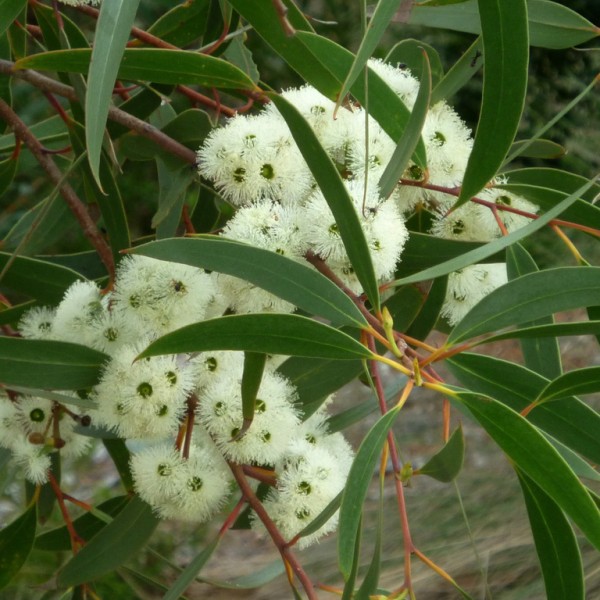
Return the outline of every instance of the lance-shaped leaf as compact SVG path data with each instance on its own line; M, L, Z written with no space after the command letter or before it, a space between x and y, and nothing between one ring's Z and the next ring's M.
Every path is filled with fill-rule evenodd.
M600 367L586 367L588 368L575 369L561 375L550 382L541 392L536 400L536 404L576 395L592 394L600 391Z
M0 382L8 386L12 384L21 386L65 390L91 387L97 383L102 365L108 360L108 356L101 352L78 344L56 341L34 340L11 337L0 337Z
M468 353L462 353L446 362L452 373L467 387L471 390L491 396L517 411L521 411L530 405L549 382L546 378L517 364L487 356ZM598 435L600 428L600 415L581 401L574 397L547 404L543 404L529 413L528 420L540 429L549 434L571 449L586 457L594 463L600 463L600 439Z
M287 123L296 143L309 167L327 202L338 226L340 235L355 273L373 307L378 310L380 306L379 290L369 248L353 201L335 165L320 143L315 133L295 106L277 94L269 94L272 100Z
M598 36L598 31L594 24L587 20L577 13L561 4L547 0L528 0L528 21L531 45L557 49L566 48L583 43ZM481 30L477 0L469 0L466 2L450 3L446 6L415 6L411 13L409 23L479 34Z
M123 54L123 59L118 68L117 74L120 79L146 81L169 84L195 84L207 87L232 88L254 90L256 85L241 69L221 59L208 55L182 50L149 49L126 49ZM14 65L16 69L33 69L80 73L86 73L90 63L91 51L86 49L76 49L41 53L23 58Z
M548 338L533 339L528 337L521 339L521 347L525 361L525 366L551 379L559 375L562 371L561 358L557 340ZM536 263L526 250L518 243L506 249L506 255L508 279L512 280L527 273L539 271ZM549 316L528 324L534 326L554 324L553 316Z
M286 35L282 23L273 3L242 0L230 0L230 4L252 25L254 29L304 80L330 99L337 100L342 84L354 62L354 55L348 50L328 39L315 34L304 16L293 3L288 6L287 18L296 31L293 36ZM391 88L378 76L369 69L367 87L363 77L359 77L351 87L350 92L363 106L368 107L369 112L394 141L399 142L411 113ZM412 159L423 169L426 165L426 156L424 144L421 139Z
M521 470L537 484L575 523L594 546L600 550L600 510L578 478L558 452L533 425L520 415L505 405L493 399L468 392L457 394L456 399L460 404L464 405L498 445L517 466Z
M4 33L27 5L27 0L2 0L0 3L0 35L4 34Z
M519 124L524 105L527 83L528 54L529 50L526 0L479 0L479 5L484 53L484 76L482 106L472 151L466 169L459 198L455 206L463 204L476 194L495 176L511 146Z
M492 336L480 341L483 343L508 339L529 339L539 337L579 336L584 335L600 335L600 320L593 321L571 322L558 323L520 328Z
M398 142L393 154L379 180L380 194L385 198L389 197L395 188L419 142L431 99L432 80L428 54L422 49L422 59L419 91L406 126L405 132Z
M600 302L600 267L561 267L532 273L520 277L495 290L478 303L451 332L448 339L449 343L455 343L512 325L516 325L533 321L561 311L596 305Z
M127 505L128 499L126 496L117 496L106 501L97 506L94 510L86 513L74 520L73 525L76 532L85 540L89 539L98 532ZM66 525L44 533L36 537L34 545L36 549L55 552L71 550L71 539Z
M45 261L28 257L14 256L9 253L0 252L0 272L3 274L1 278L2 285L16 291L50 304L55 304L61 301L67 288L76 281L84 278L80 274L68 268Z
M389 431L400 411L400 407L396 407L381 417L368 433L361 444L352 465L343 494L340 510L340 520L338 542L338 561L340 569L346 580L349 578L354 560L355 548L358 544L361 515L363 505L374 470Z
M483 56L482 52L483 46L480 35L461 57L440 80L435 86L432 92L431 104L434 105L439 101L443 99L449 99L463 87L479 70L483 63Z
M484 261L498 252L528 236L550 222L578 200L584 194L594 186L594 180L590 180L544 214L525 226L507 235L464 253L457 257L451 259L407 277L395 281L394 284L399 285L432 279L475 263Z
M140 0L107 0L102 3L89 65L85 103L85 122L86 142L90 167L95 180L101 188L99 167L105 127L117 74L125 46L130 34Z
M311 314L327 318L336 324L359 325L367 324L365 318L347 295L328 279L307 265L270 251L254 247L244 243L210 235L202 235L192 238L164 240L139 246L131 250L132 253L190 265L235 276L250 282L278 296Z
M119 567L126 561L139 553L150 537L160 521L154 514L151 507L136 496L127 505L115 518L86 544L65 566L58 574L58 585L62 587L69 587L89 582Z
M372 358L372 353L364 346L348 335L329 326L302 316L285 314L249 314L220 317L187 326L165 335L152 343L139 355L138 359L151 356L192 352L202 352L208 350L235 350L259 352L264 353L350 360L358 358Z
M393 66L400 64L405 65L411 72L416 73L420 72L422 65L422 55L424 51L427 54L431 71L432 85L435 87L444 75L443 66L439 54L436 49L426 43L416 39L408 38L400 41L390 50L385 58L385 62Z
M351 67L343 82L337 101L337 107L341 104L352 85L356 80L375 50L382 37L400 4L403 0L379 0L372 14L372 16Z
M566 598L574 600L585 600L585 589L581 556L576 537L568 520L557 504L531 479L517 469L517 473L525 501L536 548L542 571L548 600L562 600Z
M27 559L33 546L36 530L37 521L36 516L36 506L33 502L24 513L0 531L0 589L5 587L21 568Z
M266 354L251 352L244 352L244 362L241 386L241 392L243 423L234 439L240 439L246 432L252 424L256 410L264 409L264 401L256 397L261 383L267 358Z
M554 159L560 158L567 153L567 149L559 144L550 140L544 139L520 140L513 143L510 149L510 154L513 158L518 156L531 158Z
M464 436L460 425L453 433L445 445L420 468L414 471L414 474L427 475L441 482L450 482L456 478L462 468L464 460Z

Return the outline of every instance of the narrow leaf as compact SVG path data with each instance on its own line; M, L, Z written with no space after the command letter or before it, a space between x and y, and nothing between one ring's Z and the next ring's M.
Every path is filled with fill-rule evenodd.
M210 558L217 548L222 536L218 536L198 554L194 558L180 574L174 583L170 587L167 592L163 597L163 600L178 600L192 582L196 577L202 568Z
M0 381L7 386L12 384L21 386L63 390L87 388L97 384L102 365L109 358L103 353L79 344L55 341L33 340L11 337L0 337Z
M457 394L457 401L465 406L511 460L547 494L577 525L594 546L600 550L600 511L585 488L561 456L534 426L517 413L498 401L468 392Z
M483 63L483 56L482 52L483 46L481 37L478 37L468 49L435 86L432 92L431 104L434 105L439 101L443 99L448 100L468 83L468 82L479 70Z
M455 479L462 468L464 460L464 436L460 425L453 433L444 446L432 457L427 462L424 466L415 471L415 474L427 475L439 481L447 483Z
M203 235L192 238L167 240L141 245L130 252L151 257L190 265L242 278L284 299L309 313L325 317L336 324L361 325L366 324L365 318L351 300L336 285L307 265L299 263L279 254L238 242L212 235Z
M8 253L0 252L0 279L3 285L13 290L27 295L49 304L56 304L61 301L67 288L76 281L83 278L80 274L68 268L54 264L44 260L17 256Z
M36 512L36 506L34 502L22 515L0 530L0 589L6 587L10 581L19 571L27 559L34 543L37 523Z
M570 371L558 377L549 383L540 394L536 402L540 403L576 395L592 394L600 391L600 367L589 367Z
M429 107L431 99L431 88L432 84L431 71L428 54L422 49L422 62L420 72L420 82L419 91L406 126L404 134L399 141L389 162L381 176L379 182L381 197L387 198L393 192L421 138L421 134Z
M27 5L27 0L0 0L0 35L4 34L9 27Z
M468 353L462 353L447 361L448 366L453 374L469 389L491 396L517 411L521 411L530 405L548 383L546 378L517 364L487 356ZM529 421L571 449L586 457L596 464L600 463L600 439L598 435L600 428L600 415L577 398L567 398L547 405L543 404L528 414Z
M478 0L484 52L484 74L482 106L472 151L466 169L459 198L454 206L463 204L480 191L496 174L508 152L515 136L524 106L527 84L528 54L529 50L527 16L527 4L525 0Z
M371 352L356 340L341 331L305 317L286 314L249 314L220 317L187 326L163 336L151 344L139 355L138 359L150 356L212 350L236 350L260 352L265 353L349 360L359 358L372 358Z
M89 67L85 103L85 120L86 142L90 167L95 180L101 190L100 175L100 160L106 122L113 91L125 45L129 37L140 0L105 0L101 6Z
M600 267L561 267L553 269L531 273L518 278L495 290L479 302L450 333L448 343L455 343L512 325L527 323L561 311L594 305L600 303Z
M368 60L372 55L399 6L402 0L379 0L375 8L365 34L362 40L351 67L344 81L340 90L337 102L337 107L341 104L353 84L363 70Z
M382 448L387 438L387 434L400 410L398 406L381 417L365 437L359 448L350 471L344 491L340 511L340 520L338 540L338 561L340 569L346 580L349 577L353 563L355 546L358 538L363 504Z
M573 204L594 185L594 180L590 180L573 193L550 209L544 214L525 226L507 235L465 253L456 258L451 259L407 277L394 281L396 285L411 283L438 277L460 269L471 264L481 262L500 251L532 234L555 218Z
M510 156L514 157L518 156L530 158L551 159L559 158L565 155L567 151L566 148L555 142L545 139L534 139L532 140L524 140L513 143L510 149Z
M521 347L525 361L525 366L551 379L559 375L562 371L561 358L557 339L542 338L534 339L528 337L521 339ZM508 279L512 280L525 274L538 271L536 263L526 250L518 243L506 249ZM554 321L552 315L528 324L532 326L552 325Z
M74 556L58 574L58 585L62 587L69 587L89 582L119 567L128 560L139 553L150 537L160 520L154 515L151 507L136 496L127 505L115 518L112 522L105 527L84 546L78 554Z
M115 75L120 79L169 84L194 84L206 87L212 87L254 90L256 85L242 70L220 58L185 50L147 49L129 48L123 51L121 64L117 60ZM94 63L93 55L89 49L77 49L46 52L28 56L15 63L15 69L28 69L47 70L72 73L85 73Z
M575 535L568 520L557 504L537 485L531 479L517 469L517 473L525 501L538 557L541 565L548 600L562 600L566 598L574 600L585 600L585 590L581 556Z
M371 303L377 311L380 307L379 290L369 248L353 202L336 167L319 142L315 133L298 110L289 102L277 94L268 94L287 123L298 146L325 198L337 223L342 240L357 277Z
M267 358L266 354L251 352L244 352L244 362L241 386L241 392L243 423L236 438L238 439L246 432L253 422L255 411L260 409L261 399L257 398L258 391L260 386Z
M389 51L384 61L393 66L406 66L413 74L421 71L422 67L422 55L424 51L428 56L432 80L432 85L436 86L442 78L444 74L441 60L437 50L430 45L417 39L408 38L400 41Z
M492 336L480 342L483 343L508 339L529 339L533 338L569 336L594 335L600 335L600 320L595 321L569 322L551 324L520 328Z

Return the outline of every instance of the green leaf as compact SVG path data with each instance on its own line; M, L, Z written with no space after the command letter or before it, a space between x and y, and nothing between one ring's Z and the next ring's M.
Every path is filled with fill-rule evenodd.
M525 361L524 365L546 377L551 378L558 376L562 371L561 358L557 339L537 338L521 338L521 347ZM527 251L518 243L506 249L508 279L512 280L527 273L538 271L537 265ZM530 323L531 326L538 326L553 325L554 319L550 316Z
M420 82L419 91L406 126L404 133L398 143L390 160L380 178L379 185L381 196L385 198L390 196L403 174L412 154L415 150L419 141L431 100L431 94L432 80L428 54L422 49L421 54L422 62L420 70Z
M11 157L7 159L0 161L0 196L2 196L12 183L16 173L19 161L18 162L18 157Z
M63 239L68 230L78 226L66 202L56 196L51 196L40 202L23 214L4 238L2 246L5 250L15 252L18 248L17 255L24 256L41 253L56 242Z
M479 70L483 63L482 56L483 45L481 37L478 37L461 57L442 78L433 89L432 94L431 104L434 105L439 101L443 99L448 100L468 83L468 82Z
M464 438L461 425L453 433L444 446L433 456L429 459L425 465L414 472L416 474L427 475L439 481L447 483L455 479L461 471L464 460Z
M575 369L561 375L550 382L540 393L535 403L542 403L570 396L590 394L600 391L600 367L586 367L588 368Z
M338 108L342 102L343 102L351 87L365 67L367 62L372 55L398 8L402 0L379 0L374 10L370 21L367 27L366 33L362 39L358 50L351 66L344 80L338 96L337 103Z
M119 496L110 499L102 503L92 512L86 513L73 521L73 527L80 537L84 540L89 540L103 528L107 524L106 519L102 519L96 514L103 513L112 517L116 516L126 505L128 501L127 496ZM39 550L55 552L71 550L71 540L67 526L62 526L37 536L35 539L34 547Z
M509 152L511 156L518 156L530 158L549 159L555 159L560 158L566 154L566 148L550 140L544 139L535 139L533 140L525 140L514 142L511 147Z
M27 0L0 0L0 35L4 34L9 27L27 5Z
M456 326L449 335L448 342L454 344L507 326L528 323L560 311L569 310L596 304L600 301L600 267L562 267L543 271L530 273L511 281L497 289L481 300Z
M300 538L308 536L318 531L322 526L326 524L329 520L338 510L340 506L343 492L343 491L337 494L328 504L319 515L318 515L304 528L296 536Z
M173 584L169 588L167 592L163 597L163 600L178 600L195 578L200 570L210 558L217 548L222 536L218 536L196 556L180 574Z
M421 72L422 64L422 57L423 51L427 54L431 71L432 85L436 86L444 75L443 68L440 57L436 49L430 45L417 39L407 38L395 44L385 58L385 62L393 66L399 65L404 65L413 73Z
M152 343L139 355L138 359L150 356L212 350L238 350L277 354L348 360L359 358L372 358L371 352L356 340L340 331L316 321L301 316L285 314L262 314L235 315L216 318L184 327L161 337Z
M256 64L253 59L252 53L244 43L244 40L239 36L230 41L223 55L229 62L242 70L256 85L261 77Z
M273 3L251 2L244 0L231 0L230 4L252 25L254 29L304 80L330 99L337 100L342 84L354 62L354 54L328 39L314 34L302 13L292 4L288 6L288 19L296 30L295 36L286 36ZM383 80L369 69L367 89L363 77L358 78L350 90L352 94L369 112L396 143L400 140L410 114L409 110ZM424 144L421 140L413 159L423 169L426 165L426 157Z
M195 178L194 172L186 165L173 168L159 156L156 156L159 189L158 208L152 219L151 226L156 229L156 239L163 239L175 236L177 232L186 198L188 189Z
M299 307L309 313L324 317L336 324L363 325L367 322L354 303L333 283L310 267L274 252L258 248L239 242L212 235L200 235L193 238L162 240L137 247L130 252L160 259L177 262L239 277L256 285Z
M380 302L378 285L368 245L353 201L335 165L318 140L317 136L296 107L278 94L268 94L285 120L299 148L327 202L338 226L340 235L355 273L373 307L379 311Z
M417 319L413 323L406 333L415 339L424 340L435 326L445 299L448 277L442 277L434 279L426 294L425 301Z
M594 180L590 180L543 215L508 235L490 242L437 265L419 272L413 275L394 281L394 285L399 285L421 281L438 277L460 269L471 264L481 262L538 230L563 212L594 185Z
M493 399L468 392L461 392L456 395L456 400L468 408L471 413L509 458L549 496L577 525L594 546L600 550L600 511L585 488L558 452L531 423L507 406Z
M528 10L529 35L531 45L557 49L566 48L583 43L592 39L598 35L597 28L590 22L572 10L558 3L545 0L528 0L527 6ZM408 23L478 34L481 33L477 0L471 0L451 6L434 7L430 6L414 6Z
M240 590L255 589L263 586L285 572L285 567L283 563L279 558L264 567L253 571L249 574L240 576L225 580L219 580L207 577L197 576L195 580L203 582L218 588Z
M24 294L49 304L56 304L61 301L67 288L76 281L83 278L80 274L68 268L56 265L44 260L17 256L0 251L0 276L3 286Z
M106 122L116 79L126 42L129 38L140 0L106 0L101 6L93 47L90 58L85 101L85 132L89 163L94 178L101 190L100 173L100 161ZM86 49L78 52L90 54Z
M205 31L209 8L210 0L188 0L163 13L159 19L151 25L147 32L158 37L167 42L181 47L189 45L203 36Z
M0 530L0 589L6 587L9 582L19 571L27 559L34 543L37 522L36 515L36 505L32 503L23 514Z
M243 423L236 437L239 439L248 429L251 425L254 417L255 411L259 409L258 403L263 401L257 398L257 396L262 379L267 358L266 354L250 352L244 352L244 362L241 386L241 392Z
M491 396L517 411L521 411L530 405L549 382L546 378L517 364L484 355L462 353L447 361L448 368L463 384L471 390ZM578 399L570 398L537 407L528 416L529 421L571 449L585 456L595 464L600 463L600 439L598 435L600 428L600 415Z
M349 578L359 534L362 507L380 454L387 437L388 432L400 410L400 406L388 412L379 419L362 441L351 468L343 494L340 510L340 521L338 539L338 562L340 570L347 581Z
M278 368L279 372L290 380L296 389L298 396L297 406L305 419L317 410L329 395L356 378L363 370L363 363L359 360L328 360L300 357L290 357Z
M568 322L519 328L512 330L486 338L479 343L484 343L508 339L515 339L528 340L532 338L591 335L596 335L600 334L600 320L595 321ZM542 373L545 377L553 377L559 374L546 375ZM528 365L529 369L533 367Z
M505 159L517 131L524 105L527 85L528 53L527 4L525 0L479 0L479 4L484 52L484 76L482 106L472 151L466 169L459 198L454 206L461 205L477 194L493 178Z
M108 356L103 353L81 345L56 341L33 340L11 337L0 337L0 381L6 385L17 385L61 390L86 388L97 384L101 368Z
M162 49L141 49L129 48L124 51L121 63L118 67L117 75L119 79L170 84L195 84L206 87L228 88L254 90L256 84L240 69L221 59L211 56L190 51ZM89 49L74 49L41 53L23 58L15 65L15 69L33 69L77 73L86 73L92 56Z
M62 587L69 587L89 582L118 568L130 558L138 554L149 539L160 520L154 515L151 507L136 496L127 505L119 514L84 546L65 566L58 574L58 585Z
M102 441L118 473L124 488L128 493L133 493L134 487L133 476L132 476L130 463L131 459L131 454L124 440L116 437L106 437L102 436Z
M567 598L574 600L585 600L585 590L581 556L575 535L568 520L558 505L531 479L517 469L517 473L525 501L538 557L541 565L548 600L563 600Z

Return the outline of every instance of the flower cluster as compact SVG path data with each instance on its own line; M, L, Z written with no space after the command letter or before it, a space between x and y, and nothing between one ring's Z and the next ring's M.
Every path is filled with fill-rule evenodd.
M427 156L427 171L411 162L390 197L382 198L377 184L396 148L396 143L362 107L352 104L343 105L335 114L335 104L310 86L285 91L282 95L301 112L343 177L364 230L376 275L381 282L393 276L408 236L404 220L417 209L428 211L432 222L429 234L447 239L484 242L523 226L528 220L522 213L535 213L538 208L526 200L499 187L486 188L480 195L481 203L469 203L448 214L457 196L441 192L438 188L456 189L461 184L473 144L471 131L446 101L438 101L428 112L422 134ZM269 105L259 115L234 117L224 126L213 131L198 152L199 171L238 210L221 235L274 251L301 262L308 251L318 255L346 286L359 294L362 290L349 261L334 218L323 195L317 186L285 122L274 105ZM451 274L443 314L453 326L484 296L506 281L506 273L500 265L479 265ZM247 283L229 276L223 276L220 281L226 302L233 311L292 311L294 307ZM368 66L412 109L420 83L407 69L395 67L378 60L370 60ZM506 179L498 178L493 185L506 184Z
M137 493L163 517L200 522L208 519L223 507L232 492L232 477L228 462L272 470L274 485L268 501L274 520L290 537L296 534L342 490L352 458L352 450L339 433L329 435L323 410L303 422L295 387L277 371L278 358L269 358L258 392L253 421L244 431L241 393L244 353L223 351L135 359L154 338L222 311L216 277L199 269L139 256L127 256L121 261L112 291L102 292L93 281L77 281L67 291L57 308L37 307L26 313L20 323L20 334L26 338L64 341L84 344L109 355L99 382L93 389L54 393L54 398L36 398L13 393L0 399L0 445L10 450L16 465L23 468L26 478L37 485L48 481L51 453L59 451L63 457L79 456L89 448L91 437L85 433L107 431L128 441L132 451L131 468ZM302 477L303 495L295 504L289 502L291 473ZM336 516L306 540L313 541L336 526ZM304 443L306 451L301 458L298 449ZM71 404L83 413L71 411Z
M132 450L131 468L137 492L162 517L204 522L224 506L233 488L229 463L270 471L274 482L263 503L281 533L291 540L344 488L353 452L340 433L329 433L325 407L303 420L294 386L277 371L278 357L269 357L258 391L252 424L244 425L241 392L243 353L217 352L160 356L135 360L150 342L168 332L225 313L294 312L295 306L239 278L135 255L123 258L110 291L101 291L93 281L79 281L72 285L57 308L37 307L24 314L19 329L24 338L74 342L102 351L109 356L99 382L93 389L38 398L12 393L0 398L0 445L9 449L29 480L38 485L48 480L51 452L60 451L63 456L79 456L90 446L86 428L109 432L128 441ZM381 282L393 278L408 236L405 218L417 209L430 211L431 235L454 240L486 241L522 226L537 207L497 186L482 191L478 203L469 203L449 213L456 196L446 193L461 184L472 145L471 131L444 100L430 108L422 134L427 154L427 171L411 162L389 197L382 197L377 183L394 153L396 142L359 106L349 103L336 112L334 103L309 86L283 92L304 116L342 176L364 232L376 275ZM362 289L348 257L337 224L287 126L273 104L257 115L235 117L210 134L198 152L199 171L237 210L219 234L305 263L308 253L319 256L347 288L360 295ZM507 279L504 264L473 265L451 275L442 314L452 324L458 322L474 304ZM409 108L414 104L419 84L409 71L372 60L369 64ZM336 514L316 532L300 540L306 546L336 527ZM264 525L255 517L252 525L259 529Z

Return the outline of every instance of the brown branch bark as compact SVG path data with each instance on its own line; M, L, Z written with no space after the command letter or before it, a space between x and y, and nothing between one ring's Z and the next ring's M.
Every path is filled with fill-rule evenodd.
M118 123L157 144L168 152L191 164L196 164L196 155L194 151L186 147L148 123L112 105L109 109L108 118L112 121ZM14 70L14 63L0 58L0 73L18 78L27 82L44 92L52 93L66 98L73 101L79 101L73 88L52 79L32 70Z
M59 187L59 191L81 227L84 234L95 249L105 266L112 282L115 272L115 265L111 249L92 219L84 203L68 183L62 181L64 175L54 162L50 155L45 152L43 147L25 124L4 100L0 99L0 116L14 132L15 136L23 142L34 156L45 171L52 182Z

